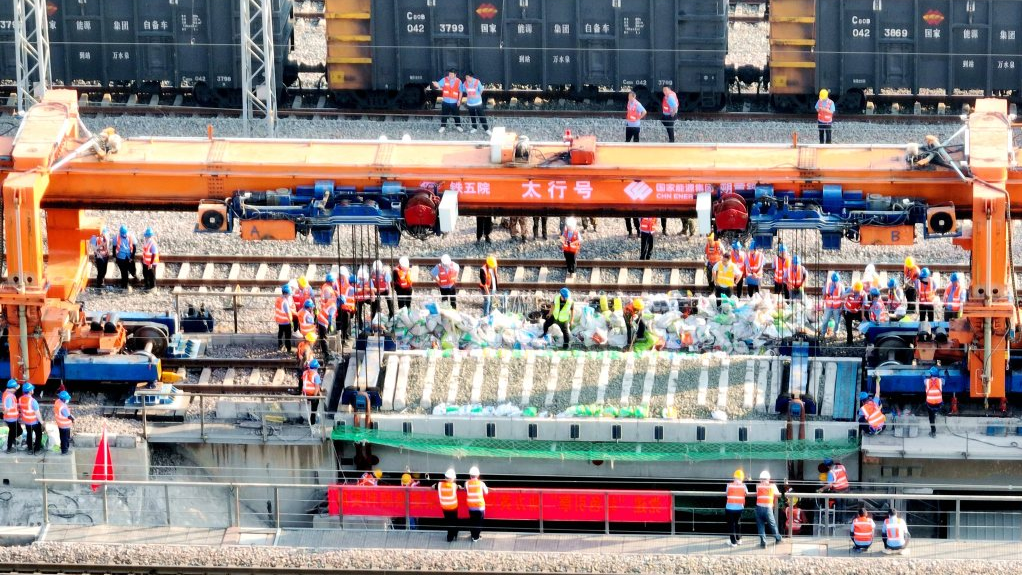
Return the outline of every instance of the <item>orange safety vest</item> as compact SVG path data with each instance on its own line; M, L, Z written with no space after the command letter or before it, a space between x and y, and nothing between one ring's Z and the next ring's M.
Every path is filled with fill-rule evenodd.
M637 100L629 102L627 106L627 113L626 118L628 122L637 122L641 119L641 115L639 111L639 104Z
M3 409L3 417L6 422L16 422L19 418L18 398L13 390L5 390L2 397Z
M865 418L869 426L873 429L878 429L884 425L886 418L882 411L872 400L864 402L862 408L865 413Z
M118 234L115 241L115 255L120 251L121 247L121 242L123 241L127 242L128 250L131 251L135 249L135 243L134 238L130 233L127 237L123 237Z
M313 298L312 287L300 288L300 286L292 296L294 302L297 309L301 309L304 305L305 301Z
M562 235L562 251L568 253L578 253L580 246L580 238L578 232L574 230L568 230L566 229Z
M757 279L761 278L763 267L763 254L757 250L748 253L745 262L745 270L749 278L753 278Z
M336 307L335 300L326 300L320 302L320 306L318 307L317 320L318 324L327 327L331 325L335 319L336 313Z
M110 247L108 237L104 234L96 236L96 245L94 253L97 258L104 259L108 259L110 255Z
M299 317L299 332L304 336L310 333L314 333L315 331L316 319L313 310L304 310Z
M727 505L736 505L744 507L746 499L747 490L744 484L740 482L737 483L733 482L728 484L727 491Z
M921 279L916 281L916 285L918 302L923 303L932 303L934 296L934 289L932 281L923 282Z
M656 218L645 217L640 219L640 231L643 232L652 234L654 231L656 223Z
M150 267L160 262L159 259L158 247L153 237L146 240L143 246L142 262L144 266Z
M844 298L844 310L853 313L861 312L864 299L864 293L861 291L848 291Z
M371 275L371 279L376 292L382 295L386 295L389 290L389 282L385 274L376 272Z
M903 272L904 278L906 282L913 281L917 280L920 270L918 266L907 267L909 266L903 266Z
M409 269L405 269L398 267L395 269L397 281L398 286L402 289L408 290L413 286L412 281Z
M832 468L831 471L834 477L832 484L833 490L839 492L847 490L849 487L849 482L846 470L844 466L836 463Z
M938 405L942 403L942 389L943 381L938 377L930 377L924 380L924 384L926 389L926 403L930 405Z
M373 473L369 472L365 472L360 478L357 483L358 486L378 486L378 481Z
M450 288L455 286L457 282L457 271L452 267L445 266L441 264L437 268L437 275L436 280L439 287L446 288Z
M307 340L302 340L299 344L297 348L296 356L302 368L303 369L307 369L307 365L314 357L313 344L310 344Z
M889 518L884 521L884 525L883 527L886 533L888 544L894 547L900 547L904 545L904 535L902 531L902 521L898 518L893 519Z
M768 507L773 507L776 490L776 486L773 483L765 485L761 484L757 485L757 506Z
M798 289L802 287L807 276L805 269L801 264L797 266L790 266L787 270L787 274L785 278L785 282L790 289Z
M285 296L278 296L275 303L274 310L274 320L277 325L284 325L292 323L292 315L290 305L290 298Z
M945 291L944 298L944 303L946 308L953 312L960 312L962 305L962 291L959 283L951 283Z
M869 313L871 321L875 323L886 323L890 321L888 309L883 303L882 299L878 298L870 308Z
M467 505L470 510L485 510L485 496L484 491L485 485L480 479L469 479L466 483Z
M364 302L373 299L374 292L371 280L359 280L355 287L355 298L356 302Z
M20 415L20 422L27 425L32 425L38 422L38 415L32 404L34 397L30 395L24 395L19 399Z
M786 507L785 512L786 520L785 529L793 533L800 533L801 526L807 520L804 512L801 508L795 507Z
M856 517L853 521L853 540L857 543L867 544L872 543L874 534L875 525L871 519L867 518Z
M775 284L782 284L784 281L785 274L790 264L790 260L786 256L784 257L778 255L774 257L774 280Z
M672 114L670 104L670 97L673 96L677 99L676 93L672 90L668 89L667 93L664 96L662 102L662 110L663 114L668 115Z
M355 295L354 286L349 284L346 290L345 295L345 302L341 306L341 310L350 313L355 313Z
M483 266L483 274L484 282L480 284L480 288L484 289L484 292L489 293L495 284L495 276L496 270L491 268L488 266Z
M817 102L818 110L817 108L818 116L818 122L826 124L832 123L834 114L831 109L833 106L833 101L829 99L824 100L822 99Z
M825 307L828 309L840 309L843 304L842 296L843 288L841 282L829 282L825 294Z
M442 89L442 98L449 100L456 100L460 101L461 95L461 80L456 77L453 81L449 78L444 78Z
M446 511L453 511L458 509L457 485L452 481L444 480L439 483L438 488L439 498L442 509Z
M58 428L61 429L70 429L72 426L72 421L69 416L63 415L63 411L66 405L63 401L58 398L54 403L53 407L54 413L54 418Z
M716 264L722 260L723 253L723 249L719 242L714 240L715 241L708 241L704 249L706 261L711 264Z
M304 396L313 396L318 395L319 391L318 374L317 370L309 368L304 371L302 375L302 391Z
M740 250L731 249L731 257L732 261L736 266L744 275L745 269L745 257L744 253Z

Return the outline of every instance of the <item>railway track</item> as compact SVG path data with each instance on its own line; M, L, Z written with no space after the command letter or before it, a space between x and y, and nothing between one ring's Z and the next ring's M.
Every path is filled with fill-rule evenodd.
M262 394L267 395L292 393L298 389L298 383L295 377L297 366L296 360L292 357L286 358L224 358L208 357L164 359L160 363L165 371L175 371L183 376L182 382L174 384L178 389L190 393L237 394Z
M326 568L257 567L245 566L182 566L160 565L111 565L85 564L71 565L51 563L18 563L7 563L2 572L14 574L77 575L243 575L364 575L368 572L364 569ZM393 569L376 567L371 572L375 575L546 575L541 573L449 570Z

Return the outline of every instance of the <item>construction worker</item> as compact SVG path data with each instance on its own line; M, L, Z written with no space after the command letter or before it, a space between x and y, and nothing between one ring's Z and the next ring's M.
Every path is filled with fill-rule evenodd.
M714 266L712 273L713 282L714 282L717 305L720 306L722 296L726 296L730 298L734 297L734 288L737 282L741 277L741 271L733 261L730 251L723 254L723 260Z
M845 288L843 283L840 279L840 275L836 272L832 272L825 286L823 294L824 304L824 314L820 323L820 330L827 336L836 335L839 329L841 320L840 316L844 305L844 298Z
M137 243L133 234L131 234L126 226L122 225L119 230L119 235L115 238L114 247L115 261L120 273L120 281L119 285L122 290L130 290L128 277L136 277L135 262Z
M668 86L663 86L662 113L662 121L667 133L669 143L675 143L675 125L679 108L679 101L676 93Z
M725 513L729 534L729 546L734 547L740 545L742 536L740 524L748 493L747 487L744 483L744 474L743 470L739 469L734 472L732 481L727 485Z
M532 217L532 227L533 239L536 240L540 238L540 230L542 230L542 240L548 240L547 229L547 217Z
M447 529L447 542L452 542L456 540L459 529L458 509L459 503L457 491L461 488L455 481L456 475L454 468L450 468L446 471L444 480L437 483L435 487L438 492L439 499Z
M640 239L640 260L651 260L654 243L654 232L656 224L656 218L650 217L642 217L640 221L639 235Z
M876 272L874 264L871 263L866 265L863 273L861 279L866 293L869 294L873 287L882 288L881 279L878 273Z
M448 254L443 254L439 264L432 269L431 274L435 279L440 291L441 297L441 302L448 302L452 309L457 309L457 284L460 273L460 266L452 260Z
M53 405L54 420L59 431L60 449L62 455L67 455L69 451L72 432L73 423L75 419L71 413L68 406L71 397L67 391L60 391Z
M148 291L156 288L156 267L160 260L160 252L156 241L154 232L151 227L147 227L144 233L144 240L142 248L142 257L143 289Z
M300 337L304 338L311 333L316 333L316 320L315 303L310 299L305 301L302 311L299 312L299 331Z
M778 245L777 253L773 260L773 294L778 295L783 295L785 300L789 298L788 290L784 280L791 264L791 261L787 252L785 245L782 243Z
M400 485L405 488L415 488L420 487L420 482L409 473L406 472L401 475ZM408 530L416 530L417 526L416 518L409 515L407 518L408 522Z
M328 362L332 360L328 345L328 337L335 329L337 309L337 299L332 289L327 288L326 292L321 298L317 307L317 334L307 334L306 338L310 335L318 335L319 343L324 360Z
M782 539L778 531L775 508L777 497L781 495L776 485L772 483L769 471L765 470L760 473L760 481L757 485L757 500L755 513L761 549L766 547L765 528L768 524L774 536L775 543L779 544Z
M629 239L633 237L633 226L637 234L640 230L640 218L628 217L624 218Z
M310 416L309 420L310 424L315 425L317 421L317 414L321 392L321 386L322 382L319 374L320 362L316 359L312 359L302 374L302 395L309 399Z
M640 102L638 101L636 92L630 91L628 95L628 99L626 107L626 130L625 132L626 142L633 142L638 143L640 140L641 120L646 116L647 112Z
M750 296L759 292L759 288L762 282L764 265L765 262L762 250L758 248L756 241L754 239L750 241L748 250L745 256L744 267L744 274L743 278L747 295Z
M90 240L90 245L93 255L93 263L96 269L96 287L101 290L103 289L110 256L111 256L112 244L107 227L104 226L98 235L93 236Z
M850 486L847 471L844 465L840 462L828 458L823 461L824 466L827 470L827 483L817 492L844 493L848 492Z
M553 304L544 323L542 336L546 337L550 327L556 324L560 329L563 335L563 349L569 349L571 335L570 328L573 320L574 306L570 290L565 286L554 299Z
M908 304L913 304L917 301L916 284L919 274L921 270L916 264L912 255L905 258L903 269L903 281L904 291ZM918 309L915 309L916 313L918 313Z
M919 318L919 322L928 321L935 321L934 309L937 300L935 283L931 277L930 270L925 267L920 270L919 276L915 283L918 302Z
M579 251L581 240L581 236L576 227L576 219L573 217L568 217L565 221L565 228L561 236L561 245L566 264L566 273L568 278L573 278L576 272L577 256Z
M908 304L904 292L898 284L898 283L893 277L888 279L887 286L886 300L889 313L893 321L900 321L907 313L907 308Z
M804 266L801 265L799 256L795 255L791 257L791 262L786 271L784 280L786 293L786 297L792 300L804 300L804 290L805 284L808 278L808 273Z
M494 294L498 293L499 286L497 270L497 260L495 255L491 254L486 257L484 265L480 267L479 274L479 286L481 290L483 298L483 304L482 309L484 317L491 315Z
M936 428L935 423L936 415L943 409L943 390L944 380L939 375L938 367L931 367L926 378L923 381L926 397L926 404L930 428L929 437L936 438Z
M490 134L490 130L488 124L485 114L485 102L483 98L484 87L477 77L470 71L465 73L465 80L462 84L462 92L465 97L465 101L471 123L470 133L477 133L477 119L485 134ZM487 235L487 243L490 239Z
M398 309L405 308L411 309L411 305L413 288L413 282L411 277L409 260L405 255L399 258L398 266L393 269L394 286L397 302Z
M833 119L836 108L834 102L829 97L829 92L825 89L821 89L819 93L819 99L815 105L817 113L819 140L819 144L831 144L832 137Z
M944 313L944 320L947 321L960 317L962 309L966 299L966 291L960 283L960 278L959 273L955 272L950 275L950 283L943 293Z
M869 321L875 324L889 323L890 319L887 305L884 301L878 288L874 287L869 292L870 298L869 317Z
M795 497L790 497L790 505L785 506L784 510L785 516L785 525L784 532L793 535L799 535L803 524L807 523L807 517L805 511L799 507L799 498Z
M356 331L361 332L365 325L365 307L368 303L370 310L370 324L376 308L375 299L376 297L375 286L364 266L360 266L357 272L354 288L355 304Z
M42 436L43 428L39 409L39 405L35 397L33 397L34 385L30 383L25 383L22 387L22 395L19 400L20 423L24 426L26 438L26 445L29 452L34 454L42 452Z
M293 298L296 309L303 309L306 301L313 300L314 296L313 290L306 277L303 275L297 279L298 289L293 291Z
M493 220L492 216L476 216L476 241L477 245L485 236L486 243L491 243L491 239L490 235L492 234L493 226Z
M862 321L863 317L863 310L865 299L865 295L861 281L857 281L853 283L852 287L846 290L843 295L843 313L846 332L846 344L850 346L853 342L853 321Z
M891 508L884 522L881 532L885 550L890 552L899 553L905 550L909 542L910 536L907 526L904 520L898 516L896 509Z
M448 118L453 117L456 131L460 132L464 131L461 125L459 110L462 94L462 82L457 76L456 70L452 68L448 69L447 76L438 81L432 82L433 86L441 90L442 94L441 119L441 126L438 133L444 133L446 129Z
M469 475L470 479L465 483L466 499L467 505L469 512L470 532L472 541L479 541L484 522L485 510L485 497L489 491L487 485L478 478L480 474L478 467L474 466L470 468Z
M720 241L716 240L713 231L707 235L707 240L704 249L704 261L706 269L706 274L708 285L712 289L714 285L713 278L713 269L723 260L724 248Z
M527 232L526 228L527 224L525 217L517 216L513 216L508 218L509 233L512 241L519 240L524 244L527 240Z
M385 301L388 309L388 318L393 320L394 312L394 305L391 296L390 288L392 281L389 271L380 260L375 260L372 265L371 272L371 278L376 297L373 301L371 307L371 311L373 318L382 311L380 301Z
M636 298L624 306L623 311L623 315L625 322L627 342L628 342L626 349L629 351L634 351L636 343L644 342L651 333L648 329L643 317L644 307L644 301L640 298Z
M278 326L277 338L279 351L284 351L291 352L291 347L292 329L295 313L294 303L291 294L291 287L286 284L281 287L281 295L276 298L274 306L274 321Z
M335 298L340 293L340 283L332 272L328 272L325 277L323 283L320 288L319 295L320 299L325 298L328 291L332 293Z
M683 229L682 233L691 239L696 233L696 218L683 218Z
M358 486L373 487L378 486L383 476L383 471L375 467L370 471L364 472L360 477L357 483Z
M861 392L859 396L861 406L859 412L860 431L868 435L875 435L881 433L885 428L886 417L882 411L879 388L874 396L870 397L867 392Z
M17 440L22 434L20 419L19 401L16 395L18 384L16 380L12 378L8 382L5 390L2 395L3 417L8 429L8 433L6 453L14 453Z
M299 379L311 362L315 357L315 346L318 339L317 334L313 333L309 333L302 339L297 348L296 355L299 373Z
M875 524L864 507L860 508L857 516L853 519L850 530L850 534L853 545L853 550L860 553L867 551L873 542L875 528Z
M592 217L586 217L584 216L580 218L580 223L582 227L583 231L588 231L591 226L593 232L597 232L597 225L596 218Z
M745 262L746 256L741 242L736 240L731 244L731 261L737 266L741 273L735 285L735 296L741 298L743 293L743 289L746 272L745 267Z

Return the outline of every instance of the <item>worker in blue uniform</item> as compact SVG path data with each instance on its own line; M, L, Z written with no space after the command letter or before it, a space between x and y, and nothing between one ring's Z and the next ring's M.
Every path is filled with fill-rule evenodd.
M137 249L137 241L133 234L131 234L126 226L122 225L119 230L119 234L115 239L114 248L114 252L116 264L120 272L120 289L130 291L129 281L129 277L137 279L137 273L135 269L135 260Z
M471 123L470 133L477 133L477 120L479 125L487 135L490 133L487 120L485 116L485 103L483 99L484 87L479 79L475 77L474 73L470 71L465 73L465 80L462 84L462 92L465 97L465 101ZM487 234L487 242L489 238Z
M675 125L679 108L679 101L676 93L668 86L663 86L662 113L662 122L666 130L668 136L668 140L671 144L675 142ZM666 235L666 228L663 233Z
M631 91L628 95L628 102L626 108L626 142L633 142L638 143L640 139L641 120L646 116L647 112L638 100L635 92Z

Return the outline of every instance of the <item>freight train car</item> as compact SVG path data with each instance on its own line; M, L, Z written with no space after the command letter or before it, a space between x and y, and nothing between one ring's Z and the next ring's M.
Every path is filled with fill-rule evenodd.
M666 85L677 91L683 110L722 108L726 91L724 60L727 52L728 0L513 0L494 2L483 0L326 0L328 84L342 106L421 106L432 81L441 77L445 70L474 71L481 80L507 95L516 91L581 99L608 97L629 86L640 92L640 100L652 101Z
M222 0L49 0L48 7L52 78L56 85L92 86L129 89L144 96L159 95L162 91L182 89L193 94L200 105L220 105L240 102L241 75L240 24L238 3ZM290 64L293 25L291 0L272 0L276 54L274 86L279 90L297 80L294 66ZM0 81L15 81L13 2L0 2Z
M777 110L805 109L815 102L818 89L827 88L841 110L862 111L868 94L895 93L950 95L966 93L1008 97L1018 103L1022 89L1022 2L1013 0L772 0L770 7L770 91Z

